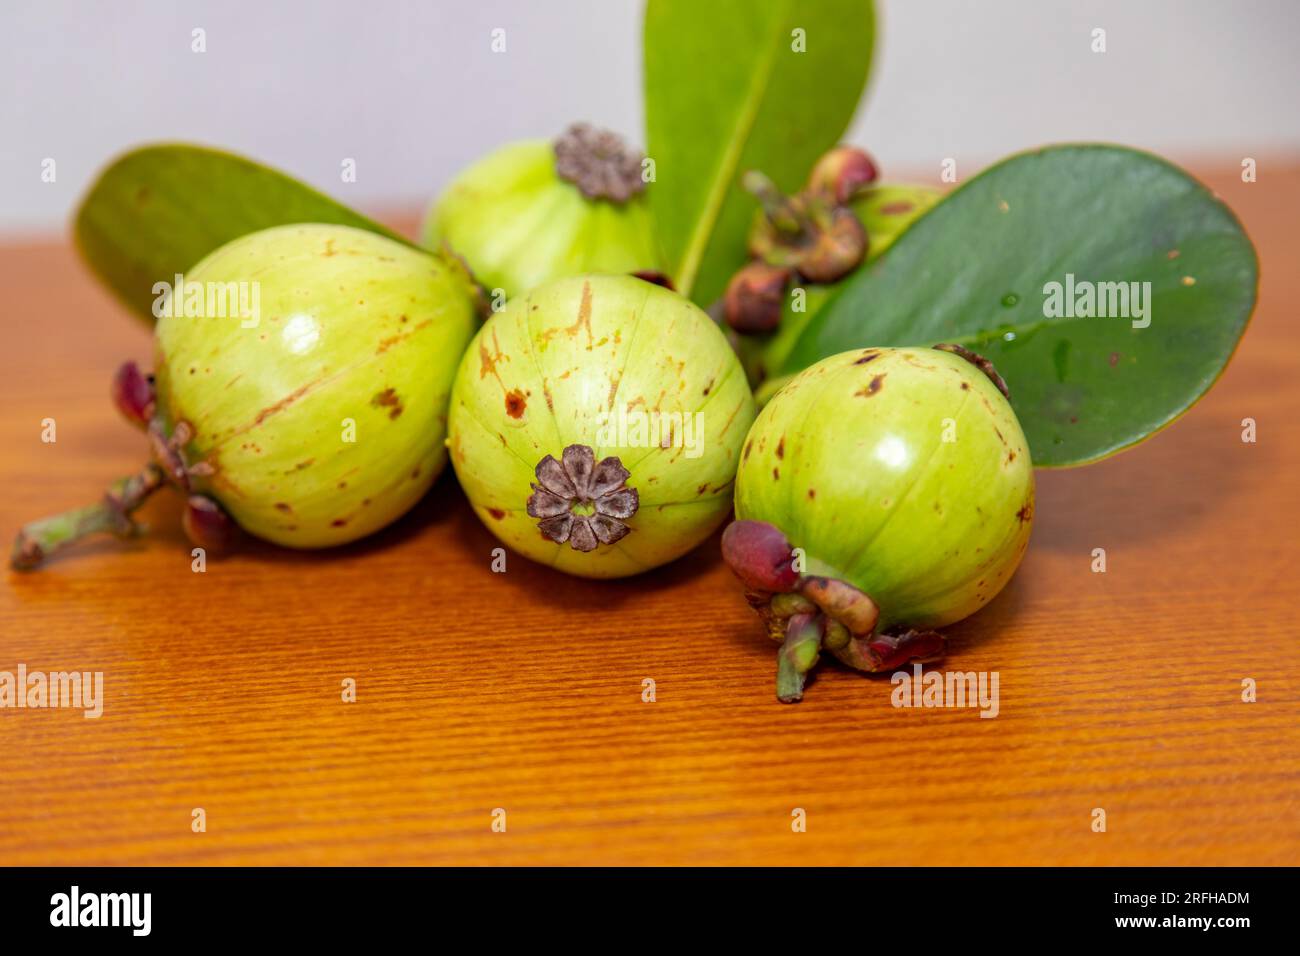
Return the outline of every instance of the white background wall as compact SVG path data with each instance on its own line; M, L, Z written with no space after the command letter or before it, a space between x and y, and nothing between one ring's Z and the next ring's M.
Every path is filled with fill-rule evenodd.
M588 119L641 140L639 0L288 0L84 0L0 0L0 235L58 232L96 169L121 150L144 141L179 138L221 145L280 167L355 205L371 209L426 201L459 168L503 141L554 134L572 119ZM1300 158L1300 59L1295 53L1300 0L882 0L874 77L849 138L872 149L885 171L934 179L942 157L955 156L963 179L988 161L1027 146L1058 140L1111 140L1147 147L1188 162L1238 163L1240 156ZM357 160L358 182L342 184L339 165L345 156ZM1107 53L1090 52L1092 28L1107 29ZM490 31L506 28L507 53L490 52ZM191 52L191 30L206 29L207 53ZM57 160L57 182L40 182L41 161Z

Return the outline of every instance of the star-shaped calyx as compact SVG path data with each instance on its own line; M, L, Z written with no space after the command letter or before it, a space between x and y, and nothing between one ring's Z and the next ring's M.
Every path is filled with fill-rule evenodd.
M535 471L538 481L532 484L533 494L527 499L527 514L538 520L538 527L545 538L561 544L567 541L574 550L588 552L595 550L599 544L613 544L631 531L625 521L636 513L639 503L638 491L624 485L630 474L618 457L610 456L596 463L593 448L575 443L565 448L559 462L549 453L537 465Z
M618 135L583 123L572 124L553 144L557 176L576 185L587 199L603 199L620 206L645 188L642 176L643 155L625 144Z

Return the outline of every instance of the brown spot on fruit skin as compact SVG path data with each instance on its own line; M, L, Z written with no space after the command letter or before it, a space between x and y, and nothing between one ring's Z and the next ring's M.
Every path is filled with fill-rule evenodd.
M969 390L970 386L967 382L963 381L960 386L962 390Z
M815 499L816 495L816 490L811 488L807 491L807 495L810 500Z
M773 471L773 480L779 480L779 468L774 466Z
M518 389L514 389L505 395L505 408L507 413L511 418L518 419L522 417L526 409L526 395Z
M254 425L260 425L265 419L287 407L300 398L320 382L316 381L302 386L277 402L260 410L254 420Z
M915 207L911 201L903 200L889 203L883 205L879 208L879 212L883 215L900 215L909 212Z
M746 443L743 454L743 460L747 461L749 457L752 450L753 444L752 438L750 441Z
M505 387L496 366L502 360L509 361L509 357L502 353L495 330L492 335L494 352L490 353L484 343L480 342L480 380L490 374L494 376L504 391Z
M731 413L722 427L721 434L726 434L743 406L743 401L738 403Z
M502 520L505 516L505 511L497 508L488 508L488 513L496 520Z
M780 437L775 453L778 459L784 459L784 436Z
M401 332L392 336L385 338L380 341L375 353L377 355L381 355L394 345L398 344L431 324L431 320L426 320L416 325L410 332ZM401 321L407 321L405 315Z
M1033 505L1031 501L1027 501L1016 513L1016 517L1022 525L1032 519L1033 511Z
M334 519L331 523L331 526L336 527L344 527L347 523L347 519L343 518Z
M292 508L288 503L282 502L278 502L274 505L276 509L286 513L292 513Z
M873 396L879 392L883 386L883 381L887 373L883 373L873 377L869 384L855 393L856 396L865 397L869 397Z
M862 355L859 359L855 360L854 365L862 365L870 362L879 357L882 353L875 350L869 350Z
M575 336L585 327L588 341L587 350L592 351L594 347L594 339L591 327L591 292L589 283L584 281L578 313L574 324L567 327L546 329L540 335L543 351L553 337L562 331L571 337Z
M371 400L372 407L389 408L389 419L396 419L401 415L404 408L394 388L389 387L377 393Z

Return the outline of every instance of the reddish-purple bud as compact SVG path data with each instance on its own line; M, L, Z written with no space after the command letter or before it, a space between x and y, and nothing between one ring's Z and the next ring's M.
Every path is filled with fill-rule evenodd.
M186 535L193 544L204 549L208 554L219 554L228 550L233 543L238 530L236 524L214 500L202 495L195 494L188 497L182 519L182 526Z
M747 588L756 591L772 593L791 591L799 584L800 576L793 566L793 549L783 533L773 525L761 521L739 520L728 526L722 537L722 549L724 558L732 570Z
M874 162L868 154L860 149L848 146L838 146L822 156L815 165L809 177L808 190L827 196L834 204L842 205L878 178L878 172Z
M153 416L155 404L155 394L152 379L143 374L135 362L129 361L120 366L113 377L110 393L116 407L127 420L141 427L146 427Z
M786 288L792 274L790 269L771 265L761 261L753 261L737 272L730 281L724 295L724 315L729 326L743 334L756 334L774 331L780 323Z

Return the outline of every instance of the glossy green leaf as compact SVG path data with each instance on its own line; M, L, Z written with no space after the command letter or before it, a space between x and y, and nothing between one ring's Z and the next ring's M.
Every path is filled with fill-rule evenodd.
M248 233L273 226L303 222L338 224L364 229L407 242L385 228L285 174L231 153L188 144L167 144L136 149L117 159L101 173L78 208L75 225L76 242L92 270L133 310L152 321L153 287L156 282L169 282L219 246Z
M853 114L869 73L875 18L870 0L708 0L648 0L644 34L647 153L655 163L655 180L647 192L676 287L705 306L720 296L729 277L746 259L746 235L755 209L754 200L740 188L738 179L747 169L760 169L788 193L801 188L816 158L839 141Z
M887 253L843 283L832 300L808 324L776 374L794 372L826 356L857 347L959 342L989 358L1006 380L1037 466L1069 466L1102 458L1146 438L1175 419L1203 395L1221 373L1249 320L1256 299L1257 263L1253 246L1230 210L1207 189L1178 168L1154 156L1125 148L1096 145L1064 145L1009 158L962 186L912 225ZM1087 287L1092 282L1095 311L1126 312L1126 317L1082 317ZM1125 311L1119 289L1099 283L1139 283ZM1065 314L1065 286L1073 281L1076 317Z

